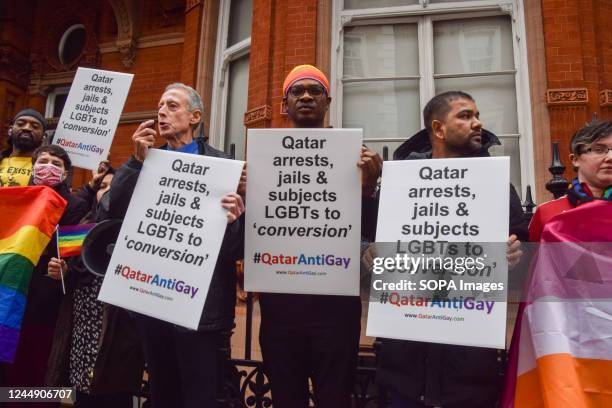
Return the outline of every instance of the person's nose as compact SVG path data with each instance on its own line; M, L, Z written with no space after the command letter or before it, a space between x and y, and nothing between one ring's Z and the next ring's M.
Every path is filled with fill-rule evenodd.
M301 101L310 101L314 99L310 94L306 88L304 91L304 92L300 98Z

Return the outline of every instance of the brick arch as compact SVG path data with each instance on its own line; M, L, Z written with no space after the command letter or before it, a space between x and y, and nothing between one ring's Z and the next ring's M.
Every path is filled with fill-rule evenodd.
M117 36L116 45L121 55L121 59L124 66L128 68L134 64L137 52L137 48L136 43L138 38L140 26L140 15L139 11L142 7L141 0L108 0L114 12L117 25Z

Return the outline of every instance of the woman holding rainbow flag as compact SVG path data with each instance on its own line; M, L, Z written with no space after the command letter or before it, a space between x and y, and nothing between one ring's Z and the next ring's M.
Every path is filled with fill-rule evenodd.
M56 239L53 237L42 254L33 272L28 291L27 300L14 362L6 366L6 386L42 386L53 339L53 334L63 295L61 273L48 274L48 263L57 252ZM70 158L64 149L55 145L40 146L33 154L32 159L33 164L31 185L48 186L68 202L59 222L59 225L77 224L89 209L82 199L72 196L66 181L71 168ZM22 408L28 406L26 402L14 405Z

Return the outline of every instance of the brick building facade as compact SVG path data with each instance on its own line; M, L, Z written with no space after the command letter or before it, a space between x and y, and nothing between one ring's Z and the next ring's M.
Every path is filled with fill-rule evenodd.
M67 0L8 0L0 5L0 120L3 146L6 142L6 128L13 114L27 105L58 119L53 105L66 93L78 65L131 73L135 75L110 154L114 166L124 162L132 151L130 136L140 121L154 117L158 99L167 83L180 81L197 87L205 102L204 130L213 145L227 150L231 142L237 144L237 156L244 156L245 127L284 127L289 123L281 110L281 82L292 67L303 62L319 65L331 78L334 99L328 120L332 126L364 127L366 142L380 150L384 144L392 148L422 125L418 117L425 101L441 90L459 87L475 95L486 123L502 136L503 146L495 153L512 155L513 179L524 191L526 184L534 184L538 203L551 198L544 188L551 160L550 142L561 141L561 156L567 163L567 144L573 132L596 113L599 119L612 119L612 33L608 26L612 18L612 0L463 0L300 0L94 0L84 3ZM83 44L73 59L63 62L61 46L72 29L84 30ZM87 175L78 169L73 180L79 184Z

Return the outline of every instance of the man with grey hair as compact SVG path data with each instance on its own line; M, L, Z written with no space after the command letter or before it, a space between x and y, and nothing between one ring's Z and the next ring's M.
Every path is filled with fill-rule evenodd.
M217 382L223 380L217 377L219 349L227 340L234 323L235 287L236 283L235 262L242 257L243 233L240 217L244 210L242 198L233 191L223 197L220 204L227 209L228 224L197 331L188 330L166 322L139 314L135 315L136 323L142 336L146 362L148 367L152 407L217 407L216 396ZM166 142L160 149L178 152L226 158L225 154L207 144L203 138L195 136L195 132L201 121L203 108L201 98L194 89L184 84L176 83L167 86L158 104L158 131L154 128L155 120L149 120L142 123L133 134L134 154L116 173L110 188L109 217L114 218L124 218L141 169L149 149L153 147L158 133Z

